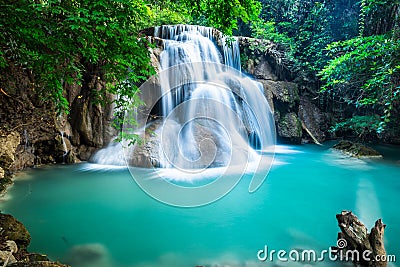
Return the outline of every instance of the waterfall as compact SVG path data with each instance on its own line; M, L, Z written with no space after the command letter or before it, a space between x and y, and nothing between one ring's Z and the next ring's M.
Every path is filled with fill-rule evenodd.
M62 146L63 144L63 152L64 152L62 156L63 161L62 162L62 163L66 163L66 156L67 156L69 151L68 150L66 143L64 139L65 132L64 131L60 131Z
M154 36L163 39L163 50L159 57L160 69L157 77L159 88L154 88L154 82L146 82L141 88L141 98L147 106L140 112L127 112L126 122L135 119L139 125L124 125L124 130L129 134L141 133L143 137L148 135L144 129L150 125L153 117L162 118L152 136L158 137L156 152L159 162L155 165L163 168L186 169L194 170L246 164L257 160L263 151L270 151L275 142L275 129L272 113L264 96L262 85L241 73L239 43L237 38L224 36L214 29L196 25L155 26ZM92 161L102 164L121 165L121 158L118 145L111 144L93 156ZM135 152L136 147L127 149L124 154L129 165L135 165L137 160L143 158L144 152ZM152 149L145 146L145 152ZM134 127L138 132L131 132Z
M24 129L23 132L24 139L25 141L24 145L24 149L26 152L29 148L29 144L30 145L28 133L26 129Z

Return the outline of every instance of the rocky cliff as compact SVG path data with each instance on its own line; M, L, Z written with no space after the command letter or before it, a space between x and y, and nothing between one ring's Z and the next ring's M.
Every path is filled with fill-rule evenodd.
M11 64L8 69L3 69L0 74L0 177L9 176L12 172L37 165L52 163L71 163L89 159L93 152L106 145L116 133L112 126L113 112L112 104L102 105L97 103L97 96L105 86L101 78L103 74L94 68L86 71L81 85L65 86L66 97L70 104L69 115L57 115L52 105L42 97L34 85L34 79L32 73L22 67ZM264 87L264 93L270 104L275 116L278 137L278 141L292 143L299 143L311 140L322 142L326 137L328 116L322 112L304 88L297 83L295 74L288 69L282 53L277 44L268 41L249 38L239 38L243 69L247 73L257 79ZM151 50L151 59L154 67L158 67L158 59L163 47L161 38L155 37L149 37L157 46ZM220 33L214 29L213 33L217 43L221 44ZM104 98L112 102L113 96L107 94ZM151 35L154 29L149 29L146 33Z
M51 262L46 255L28 252L28 246L31 240L30 234L21 222L20 222L10 215L0 213L0 262L1 266L11 266L18 267L16 266L34 267L67 267L69 266L56 262Z
M267 40L262 40L244 37L239 38L242 59L243 70L263 84L264 89L264 93L274 113L278 137L278 141L288 143L299 143L312 141L317 142L324 142L329 125L329 115L322 112L317 103L313 99L311 93L312 89L304 87L303 83L299 83L298 75L288 68L290 64L284 55L281 48L276 44Z
M58 115L51 102L47 101L34 85L34 79L29 71L10 62L10 67L0 71L0 173L0 184L5 184L9 182L7 178L14 172L25 168L43 164L56 163L74 163L83 160L88 160L92 153L106 145L116 133L112 126L113 113L112 104L103 106L96 102L96 94L105 87L100 75L94 71L87 72L81 85L65 86L66 97L70 104L69 114ZM112 100L113 95L106 95L105 99Z

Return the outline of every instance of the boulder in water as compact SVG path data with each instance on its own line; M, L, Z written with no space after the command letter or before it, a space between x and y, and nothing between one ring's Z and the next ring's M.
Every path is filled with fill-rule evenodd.
M66 260L72 266L76 266L76 265L88 267L103 266L110 266L108 258L108 252L106 248L101 244L96 243L94 244L85 244L73 246L70 250L67 255Z
M347 140L343 140L333 146L333 150L334 149L338 150L352 157L361 158L381 158L382 156L379 152L372 148L359 143L352 142Z

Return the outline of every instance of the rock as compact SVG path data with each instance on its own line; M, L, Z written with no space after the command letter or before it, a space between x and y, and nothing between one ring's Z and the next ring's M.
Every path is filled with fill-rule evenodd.
M243 69L250 74L266 80L292 80L297 75L290 69L293 64L286 56L284 49L279 45L268 40L264 40L246 37L239 37L238 39L241 53L244 60Z
M23 146L20 146L17 151L14 162L10 168L13 171L22 170L29 167L33 167L35 165L36 159L35 155L30 151L28 150L24 150Z
M128 165L133 166L147 168L156 167L160 167L160 154L159 156L160 139L156 133L162 123L159 121L155 121L147 127L145 136L142 144L138 144L130 148L132 149L130 160L128 158Z
M9 256L11 251L13 255L9 258L9 265L15 267L68 267L68 265L61 264L57 262L52 262L44 255L33 253L27 252L27 248L30 242L31 237L29 233L23 224L10 215L0 213L0 263L4 262Z
M16 241L11 240L7 240L6 242L6 246L10 252L11 251L13 253L19 252L18 251L18 247L16 243L14 242Z
M57 262L45 261L36 261L34 262L17 262L12 265L12 267L69 267L69 265L62 264Z
M6 136L0 136L0 167L4 168L6 170L10 168L15 159L15 154L17 146L20 144L20 137L19 133L15 132L11 132Z
M291 113L287 113L282 116L280 116L278 112L276 117L277 123L277 128L278 138L279 138L284 142L297 143L301 143L302 131L302 127L301 123L296 114L296 113L292 112Z
M79 151L88 152L90 147L95 149L90 150L93 151L104 146L109 143L112 138L116 136L116 131L112 126L113 113L112 108L112 104L108 104L104 106L96 103L94 97L86 90L82 90L82 94L76 97L71 106L71 111L69 121L72 128L72 134L70 137L70 141L72 145L78 147L83 145L89 149L84 150L78 149L77 151L77 155L81 160L89 158L86 154L81 156ZM94 90L99 91L105 86L99 77L93 76L91 81L87 85ZM115 96L108 94L104 96L105 101L112 103Z
M88 161L92 155L96 150L96 148L94 147L84 145L80 145L78 148L77 153L78 158L83 161Z
M71 248L67 254L66 258L66 262L67 262L73 266L110 266L109 259L109 254L106 248L101 244L96 243L92 244L88 244L76 245Z
M70 141L66 136L58 135L55 138L55 144L54 151L56 158L57 162L62 163L72 164L76 162L75 156L75 152L73 150L73 146L72 146Z
M362 158L381 158L382 156L379 152L371 148L366 146L359 143L355 143L350 141L344 140L343 140L333 146L333 148L353 157Z
M0 264L3 266L10 266L12 264L16 262L16 260L14 256L13 256L11 252L7 251L0 251ZM7 265L4 265L5 262L7 262Z
M3 168L1 166L0 169L0 179L3 179L5 177L5 173Z
M376 221L374 226L369 234L367 229L363 223L350 211L342 211L341 214L337 214L336 216L341 232L338 233L338 243L335 249L343 253L340 255L347 255L346 251L358 251L360 258L351 259L354 263L362 266L375 267L387 267L387 261L372 261L378 254L382 259L382 256L386 256L386 252L384 248L384 241L383 237L385 226L380 218ZM369 251L371 254L366 254L370 260L363 257L365 251Z
M15 242L11 240L7 240L5 243L5 247L2 247L2 249L4 250L0 251L0 262L3 263L3 266L7 266L16 262L16 260L13 254L14 253L18 252L18 248Z
M276 111L275 110L274 105L274 95L272 91L273 90L268 90L265 84L267 82L264 80L256 80L263 85L264 91L264 96L265 96L270 107L272 112Z
M314 105L308 98L304 97L300 97L299 112L299 118L304 124L314 137L320 142L324 142L326 137L325 132L328 128L326 124L326 117L317 106Z
M249 73L252 74L258 79L269 80L275 81L278 79L276 75L272 72L272 69L270 65L267 61L262 60L261 62L254 67L254 73Z
M299 100L300 102L299 92L297 84L291 82L263 80L257 80L262 83L264 87L264 94L274 114L278 137L282 142L301 144L302 130L302 126L297 114L299 107Z
M300 100L299 95L298 87L296 83L280 81L274 82L276 81L272 81L258 80L263 84L264 88L264 94L268 97L268 93L265 92L268 91L272 92L274 105L275 110L282 112L284 111L289 112L293 111L297 113L299 101Z
M13 240L21 250L26 250L30 242L31 238L29 233L23 224L10 215L0 213L0 228L2 229L1 234L2 238L4 238L7 240Z
M161 120L156 120L151 123L146 130L146 137L142 140L143 144L133 146L128 154L131 155L127 160L129 165L133 166L146 168L159 167L164 163L172 162L182 168L196 168L219 167L228 165L229 163L236 164L247 161L248 151L240 145L232 147L232 152L235 157L227 157L231 150L218 137L214 127L211 122L205 123L200 120L193 122L193 138L195 141L194 146L192 151L198 151L198 157L195 161L185 160L178 150L176 144L179 131L183 129L180 124L170 120L161 129ZM164 151L167 155L166 156L160 151ZM231 162L234 160L238 161L237 163ZM163 142L161 147L161 138ZM184 144L188 146L192 144ZM193 155L197 152L193 152Z

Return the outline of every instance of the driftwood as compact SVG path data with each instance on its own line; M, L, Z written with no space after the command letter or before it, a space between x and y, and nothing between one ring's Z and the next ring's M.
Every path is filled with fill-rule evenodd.
M341 254L346 260L350 260L361 266L372 267L387 267L386 253L383 240L384 230L386 226L379 218L375 223L375 225L369 234L365 225L350 211L342 211L341 214L337 214L336 216L341 232L338 233L338 247L336 247L338 254ZM358 253L348 253L352 251L358 251ZM351 259L345 257L351 255Z
M306 131L313 140L315 144L320 145L322 145L315 137L311 132L306 126L304 122L302 120L301 122L302 128Z

